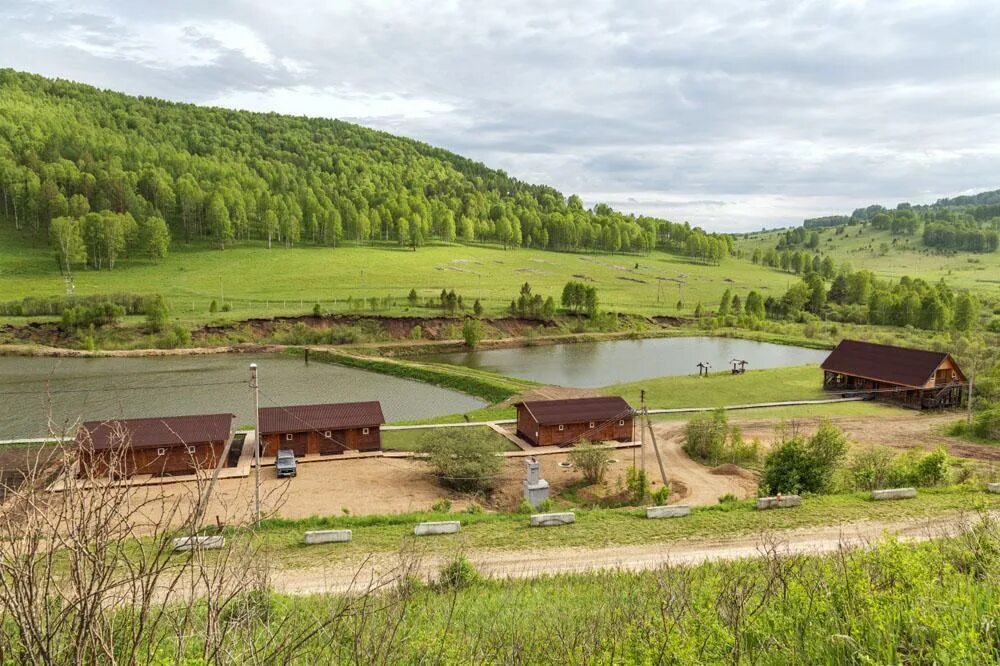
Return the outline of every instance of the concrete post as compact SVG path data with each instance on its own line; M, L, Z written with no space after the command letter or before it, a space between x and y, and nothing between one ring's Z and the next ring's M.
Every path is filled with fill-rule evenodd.
M549 497L549 483L545 480L540 478L540 464L535 457L525 459L526 478L523 483L523 496L532 507L536 508Z

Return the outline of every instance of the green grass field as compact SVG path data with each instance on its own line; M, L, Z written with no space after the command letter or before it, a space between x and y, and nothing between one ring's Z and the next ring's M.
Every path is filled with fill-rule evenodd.
M752 501L693 508L691 516L682 520L648 520L641 509L576 509L577 523L563 528L542 530L529 528L526 515L506 513L420 513L385 516L323 517L300 520L268 520L255 538L267 546L275 562L286 568L309 567L328 561L357 559L372 551L392 552L404 547L427 548L439 552L448 552L457 548L518 550L550 547L600 547L657 543L667 544L681 539L716 538L814 526L866 521L892 521L933 515L950 511L1000 508L1000 496L987 494L981 488L954 487L943 489L921 489L917 499L897 502L872 502L865 493L855 493L809 497L802 507L785 511L756 511ZM460 520L463 529L457 534L416 541L412 538L413 525L422 520ZM308 546L301 544L304 530L350 528L354 533L351 543Z
M116 292L163 293L175 315L190 321L209 320L208 306L213 299L230 304L233 309L220 319L308 312L316 301L333 312L346 310L346 298L396 297L400 305L389 314L403 314L410 289L415 287L422 301L438 297L442 289L453 289L462 296L468 308L479 297L488 313L500 313L515 298L522 283L531 282L535 292L559 299L563 285L570 280L590 280L598 288L602 308L640 314L677 314L676 301L683 300L682 313L691 313L698 302L714 307L727 286L741 293L753 288L769 293L782 293L792 277L742 260L727 259L718 267L659 252L645 256L559 253L524 249L505 251L496 247L440 245L419 248L416 252L391 246L330 248L307 246L267 249L255 241L218 251L206 245L185 246L175 243L169 256L157 266L144 261L124 262L113 271L78 270L74 275L77 295ZM65 293L65 287L48 244L14 232L8 224L0 224L0 301ZM433 314L437 311L418 308L408 314Z
M952 287L976 291L986 298L1000 298L1000 252L979 254L962 252L949 256L929 254L922 244L919 233L912 236L892 236L889 231L879 231L867 226L859 236L860 226L847 226L844 234L838 236L833 229L819 230L821 242L817 251L834 259L839 265L847 261L855 270L866 269L885 279L898 279L903 276L918 277L933 283L943 278ZM772 231L756 234L737 241L737 248L743 251L743 256L748 259L756 247L764 251L775 247L781 232ZM884 242L890 248L887 254L881 255L880 247Z
M432 436L436 430L420 429L412 430L383 430L381 434L383 449L397 451L414 451L418 449L422 441L428 436ZM484 433L495 442L500 449L507 451L513 451L520 450L513 443L489 427L472 427L477 432Z

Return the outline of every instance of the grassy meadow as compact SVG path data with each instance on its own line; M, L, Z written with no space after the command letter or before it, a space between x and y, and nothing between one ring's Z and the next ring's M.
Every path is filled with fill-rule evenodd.
M843 235L837 235L834 228L819 229L820 245L816 252L831 256L839 265L847 261L855 270L862 269L870 270L883 279L898 279L904 276L923 279L932 283L942 279L955 288L972 290L987 298L1000 298L1000 252L980 253L959 252L947 255L938 255L924 247L919 233L909 236L894 236L887 230L876 230L870 227L847 226ZM736 246L748 260L756 248L763 251L776 246L782 231L757 232L737 241ZM880 249L883 243L889 246L888 252L883 255Z
M328 311L346 311L346 299L396 298L399 305L383 314L436 314L438 310L409 309L405 299L411 289L416 289L422 303L448 288L461 295L468 309L478 297L489 315L503 312L524 282L530 282L535 292L558 299L567 280L584 280L598 288L602 308L638 314L691 314L698 302L714 308L727 286L742 293L752 288L780 295L794 278L773 269L753 265L749 261L726 259L719 267L660 252L643 255L574 254L522 249L506 251L496 246L434 244L414 251L390 245L333 248L308 246L264 248L259 242L246 242L221 251L204 244L187 246L174 242L169 255L159 265L143 261L124 262L111 271L77 270L74 276L77 295L119 292L162 293L175 316L190 322L309 312L317 301ZM0 224L0 301L65 294L65 287L47 240L37 240ZM231 305L231 313L208 314L211 300Z

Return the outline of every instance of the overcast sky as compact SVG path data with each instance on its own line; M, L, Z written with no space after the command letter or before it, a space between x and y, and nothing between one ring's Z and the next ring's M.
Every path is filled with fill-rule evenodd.
M347 119L442 146L518 176L621 208L731 231L799 223L803 217L844 212L868 203L927 202L942 196L1000 188L1000 0L753 2L749 0L497 2L346 2L180 0L172 2L0 0L0 65L133 93L196 103Z

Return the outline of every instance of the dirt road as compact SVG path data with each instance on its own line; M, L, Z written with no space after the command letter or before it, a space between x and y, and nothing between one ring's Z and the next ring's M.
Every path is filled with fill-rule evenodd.
M665 468L674 490L670 502L694 505L716 504L721 496L731 494L743 499L754 496L757 486L757 480L751 473L732 466L713 470L692 460L682 449L682 436L683 426L676 424L655 424L654 428ZM647 448L647 469L658 470L655 460L655 455L650 444Z
M611 569L635 571L650 570L666 565L693 564L716 560L730 560L774 554L786 555L830 553L842 548L868 548L890 535L906 541L919 541L957 534L969 525L968 519L957 513L936 518L895 522L876 522L812 528L714 540L689 540L671 544L610 547L594 549L572 548L551 548L531 550L495 550L467 551L463 553L483 575L499 579L520 578ZM457 552L433 552L428 554L374 554L365 560L315 568L283 570L272 578L277 590L289 594L344 593L384 587L410 575L432 581L443 564L451 560Z

